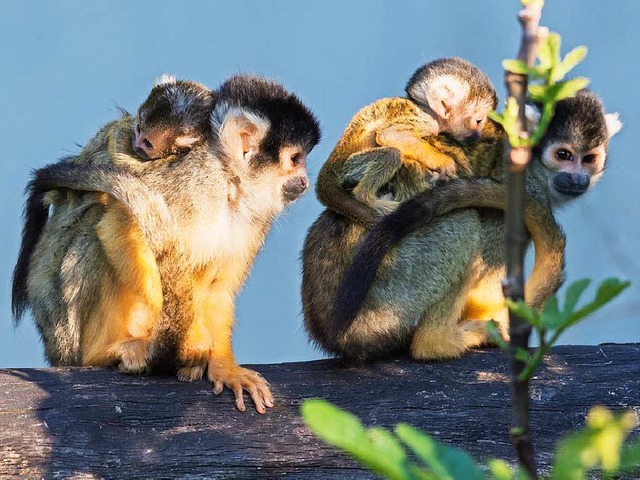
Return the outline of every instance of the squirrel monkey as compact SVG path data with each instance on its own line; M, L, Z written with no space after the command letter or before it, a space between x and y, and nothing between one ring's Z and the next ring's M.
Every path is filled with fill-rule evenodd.
M153 372L176 371L181 380L200 379L205 372L219 394L225 385L235 393L238 410L245 410L242 390L248 390L260 414L274 404L268 383L257 373L237 365L231 346L235 296L242 284L275 216L307 190L306 157L320 139L319 125L311 112L293 95L278 84L258 77L237 75L226 81L215 93L216 102L210 115L211 133L178 161L161 159L142 163L134 174L119 165L82 166L59 163L36 172L27 204L49 187L104 193L85 195L95 197L70 234L48 221L39 239L23 237L23 242L38 242L28 262L28 278L14 276L14 290L27 297L23 308L31 307L43 337L49 359L56 364L108 365L126 362ZM50 250L62 242L65 246L62 267L55 273L61 282L52 282L46 271L46 261L55 254ZM128 128L120 129L122 144L132 146L136 133L131 120ZM79 329L77 342L67 342L65 337L77 335L69 326ZM67 346L62 356L58 344Z
M459 179L446 182L408 201L368 232L327 211L310 228L303 254L303 299L306 327L313 340L323 349L353 361L371 360L400 349L408 349L414 359L446 359L460 356L468 349L488 342L484 324L491 319L495 319L506 333L508 319L501 288L501 280L505 275L503 216L505 192L503 163L496 160L494 178ZM560 102L543 142L535 151L527 176L526 226L536 246L536 258L534 270L526 285L525 296L528 303L538 308L560 287L563 279L565 237L555 222L552 211L585 193L599 180L606 164L609 139L622 128L616 114L606 114L600 100L594 93L584 90L575 97Z
M135 173L144 168L145 160L165 158L175 159L206 139L210 132L209 118L213 107L214 93L204 85L192 81L176 80L174 76L164 75L155 81L152 89L147 98L139 107L135 119L124 110L122 117L103 126L78 155L66 157L60 163L100 165L105 164L118 164ZM50 247L48 256L38 277L41 281L46 277L44 284L52 285L59 281L57 272L63 267L63 255L57 254L66 248L77 226L83 229L80 218L84 215L92 216L97 215L94 205L98 198L94 195L84 195L76 189L54 190L47 191L42 195L29 195L26 207L22 243L14 274L12 297L12 310L17 323L27 306L26 284L30 260L39 238L45 228L51 228L57 233L47 238L58 247ZM45 341L49 361L55 365L80 364L79 345L80 324L70 320L74 315L70 313L68 320L58 328L66 330L58 335L59 342ZM144 368L140 362L126 362L121 363L120 368L133 373ZM117 204L102 223L109 223L108 217L117 216ZM132 279L134 289L139 289L140 284ZM138 252L135 256L143 257L149 253ZM148 286L148 276L140 281ZM155 145L144 145L152 140ZM133 127L135 135L130 134ZM62 313L53 317L61 317Z
M391 212L403 201L428 188L435 178L453 178L470 173L467 163L460 163L431 144L435 135L444 134L459 142L470 145L483 138L488 113L497 107L497 95L488 77L471 63L460 58L442 58L426 64L415 72L405 88L407 98L398 97L381 99L362 109L353 117L319 174L316 189L318 199L330 209L360 223L371 225L383 215Z

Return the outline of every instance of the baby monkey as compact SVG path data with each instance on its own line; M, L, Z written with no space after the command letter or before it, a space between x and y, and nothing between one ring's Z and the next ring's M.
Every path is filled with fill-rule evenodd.
M442 134L464 145L474 144L486 135L485 125L488 113L497 107L497 98L494 88L487 76L471 63L460 58L442 58L426 64L415 72L405 88L407 98L396 97L381 99L361 109L352 119L318 176L317 195L320 201L330 209L362 224L371 225L383 215L392 212L399 203L428 188L438 178L453 178L470 173L468 165L456 163L455 158L432 146L435 137Z
M140 106L136 115L135 128L135 136L132 142L132 147L138 157L144 160L154 160L172 155L180 156L187 153L197 144L205 139L210 129L209 120L213 105L214 95L207 87L197 82L180 80L165 74L155 81L152 89L148 97Z

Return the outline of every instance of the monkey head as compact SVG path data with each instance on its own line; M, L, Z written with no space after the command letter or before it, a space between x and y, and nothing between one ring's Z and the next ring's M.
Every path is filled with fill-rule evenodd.
M212 131L218 132L218 142L224 154L239 170L240 189L244 194L254 197L262 210L269 210L274 216L308 190L309 184L306 168L307 156L319 141L321 136L318 122L312 113L295 95L288 92L278 83L259 77L247 75L237 75L224 82L217 92L217 104L212 115Z
M194 145L204 140L208 132L209 126L209 119L213 106L213 93L204 85L190 81L180 81L169 75L163 75L154 82L154 86L148 97L139 107L136 118L135 133L132 146L137 155L144 160L153 160L171 155L183 155L189 152Z
M607 151L610 138L618 132L622 126L617 114L606 114L601 101L597 95L587 90L582 90L574 97L560 101L556 106L554 115L544 139L535 151L546 171L551 199L554 206L558 206L587 192L601 177L607 163Z
M409 98L421 106L426 108L433 113L441 133L446 133L455 140L464 144L474 143L480 140L489 112L497 107L497 96L494 88L488 77L474 65L463 59L454 57L438 59L425 65L416 71L409 81L405 89Z

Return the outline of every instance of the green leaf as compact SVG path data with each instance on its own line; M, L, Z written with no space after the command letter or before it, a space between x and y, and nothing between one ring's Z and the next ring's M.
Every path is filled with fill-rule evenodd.
M525 320L530 324L537 327L541 325L540 320L540 315L538 311L527 305L524 301L520 300L515 302L509 299L505 299L508 309Z
M387 430L383 428L375 428L371 428L367 430L367 435L371 441L379 450L384 451L389 461L400 464L406 461L407 456L405 450L399 441Z
M635 451L633 447L623 450L623 444L630 431L637 425L635 414L631 411L615 415L603 406L595 406L588 413L586 427L563 438L558 444L558 450L552 471L551 479L580 479L585 478L587 472L593 469L602 470L607 478L619 471L623 464L622 451L627 452L629 463L632 464L640 459L640 452Z
M567 317L572 314L577 303L581 296L591 283L590 279L585 278L573 282L567 287L565 295L564 313Z
M588 53L588 49L584 46L579 46L570 51L564 58L560 64L554 69L551 78L552 83L560 81L574 68L580 63L581 63Z
M497 459L489 459L488 464L489 470L495 480L513 480L514 478L512 471L508 463L505 461Z
M552 31L539 46L537 55L540 65L543 69L550 69L555 67L560 61L560 50L561 40L559 35Z
M531 101L535 103L543 103L546 101L547 89L548 87L544 85L532 84L528 84L528 94Z
M577 77L577 78L558 83L553 87L557 87L554 91L554 96L553 98L555 102L568 98L570 98L576 95L578 91L586 87L590 82L590 80L584 77Z
M630 285L630 281L621 281L615 278L610 278L603 281L598 288L595 298L593 301L575 312L570 316L566 323L566 327L572 326L592 313L611 301Z
M546 301L543 307L543 309L540 315L540 322L546 329L550 330L554 330L560 327L566 319L563 314L559 311L558 300L557 296L553 296Z
M620 471L625 472L640 472L640 440L628 446L626 446L622 452L620 459Z
M502 66L505 71L507 71L518 74L527 75L529 74L530 70L526 63L520 60L512 59L507 59L502 61Z
M385 435L378 429L374 429L373 433L366 431L357 417L321 399L311 399L304 402L301 407L302 416L308 427L329 444L343 450L373 471L392 479L400 480L409 478L406 469L406 455L400 455L397 442L396 449L392 445L393 453L389 454L388 447L393 444L389 439L390 434Z
M486 329L487 333L490 338L501 350L506 351L509 349L509 345L503 338L501 333L497 322L491 319L486 325Z
M519 108L516 99L512 97L508 97L506 107L502 114L503 120L502 126L507 134L511 146L520 146Z
M522 362L526 364L527 363L531 360L531 356L528 350L524 348L520 347L516 347L513 352L513 355L515 359Z
M470 455L460 450L438 442L428 435L406 424L401 423L396 426L395 433L416 455L421 461L425 463L439 480L482 480L486 478L484 474Z

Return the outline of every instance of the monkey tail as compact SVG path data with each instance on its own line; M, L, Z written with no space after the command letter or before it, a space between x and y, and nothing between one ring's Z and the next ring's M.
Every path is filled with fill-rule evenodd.
M28 274L31 256L46 224L48 217L48 207L44 205L43 196L35 193L29 184L25 192L27 195L27 201L23 212L24 224L22 231L21 244L17 262L13 272L11 306L13 319L16 326L19 323L28 305L27 290L27 284Z
M430 223L433 219L458 209L467 208L489 208L505 210L505 185L490 179L460 179L446 182L405 202L394 212L380 220L367 234L358 249L340 284L330 319L330 328L336 339L350 327L362 307L373 282L379 265L390 250L409 234L419 228ZM551 210L528 197L525 212L525 225L534 243L536 251L534 268L525 288L525 297L528 303L537 308L560 287L563 281L565 236L555 220Z
M135 175L112 165L84 165L65 163L56 163L44 167L34 172L33 177L27 188L31 191L31 195L42 197L47 191L64 188L80 191L84 191L106 193L120 202L130 211L149 242L154 253L158 254L166 248L169 241L175 241L179 238L177 225L169 210L163 197L158 193L151 190Z

